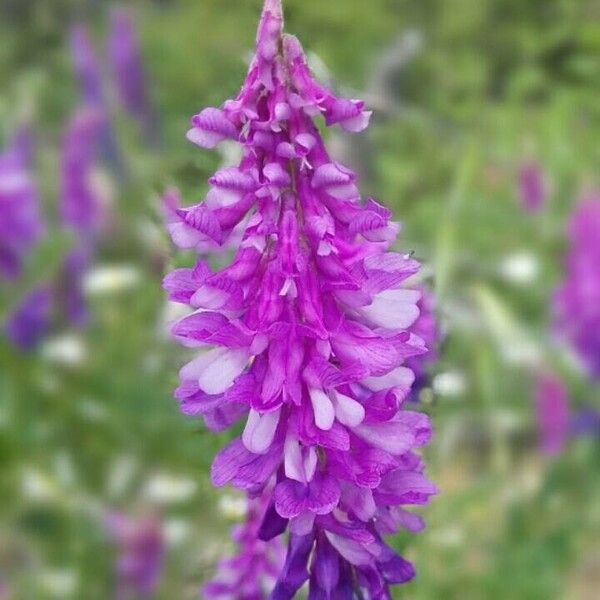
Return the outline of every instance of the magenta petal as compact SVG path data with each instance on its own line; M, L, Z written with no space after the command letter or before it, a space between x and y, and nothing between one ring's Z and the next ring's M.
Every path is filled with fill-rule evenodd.
M401 423L391 421L382 423L362 424L354 429L354 433L366 441L380 449L395 455L402 454L411 448L414 444L415 439L413 431L407 426Z
M241 438L235 438L215 456L211 469L211 479L214 485L218 487L223 486L234 478L239 468L247 463L252 457L242 442Z
M398 470L386 475L377 491L378 497L382 500L390 504L422 504L428 501L430 496L438 493L438 488L423 475L418 472Z
M278 514L282 517L287 519L296 517L306 510L308 506L308 485L294 480L286 479L278 483L273 493L273 497Z
M198 145L207 148L214 148L218 143L227 138L236 139L238 134L237 129L227 118L225 114L222 110L210 107L205 109L191 119L194 127L188 132L187 136L189 140Z
M330 513L337 505L340 499L340 488L338 483L335 478L323 474L317 473L309 485L309 492L306 505L307 509L319 515Z

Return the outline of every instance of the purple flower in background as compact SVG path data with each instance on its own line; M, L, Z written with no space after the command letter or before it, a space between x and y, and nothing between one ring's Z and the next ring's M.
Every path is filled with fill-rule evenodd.
M545 205L548 195L548 187L545 175L540 165L534 161L527 161L520 166L518 176L520 201L524 209L530 212L538 212Z
M268 593L273 587L283 565L285 550L283 543L277 538L266 541L259 539L259 532L268 507L268 495L248 499L246 521L233 529L232 536L239 549L238 553L219 562L215 576L202 586L202 597L208 600L261 600L267 597Z
M137 519L131 519L120 513L111 513L107 520L107 525L112 538L119 549L119 553L116 565L116 574L117 580L116 595L119 600L130 598L148 598L152 597L158 585L163 564L165 546L161 524L160 520L155 516L147 516Z
M570 430L573 435L578 436L591 436L596 438L600 438L600 411L590 407L584 407L577 412L571 417L570 424Z
M31 171L31 165L33 152L31 133L24 127L16 133L10 145L0 157L0 279L14 280L21 275L25 260L45 230L39 209L37 190ZM6 319L4 326L7 337L14 345L24 349L32 349L48 329L51 309L51 294L49 288L41 287L28 293Z
M149 135L154 135L157 125L150 103L141 53L133 21L130 15L125 9L118 8L111 10L111 25L108 43L108 52L118 96L122 104L131 115L138 120Z
M83 291L83 278L89 269L93 256L93 252L92 248L84 244L80 244L66 256L60 275L58 282L57 299L65 319L70 323L74 325L82 326L88 321L88 311Z
M125 178L124 167L109 119L109 113L103 88L102 74L87 27L79 22L71 28L70 45L73 64L75 73L79 86L82 100L81 104L88 109L92 108L103 118L100 130L100 139L102 154L120 180Z
M25 350L30 350L36 346L41 338L47 331L50 324L52 308L52 292L49 286L42 286L27 294L17 307L8 317L5 324L5 331L8 339L16 346Z
M73 26L70 33L70 46L75 74L78 81L84 103L90 105L103 107L105 103L102 81L102 77L99 65L89 33L85 25L78 23Z
M568 390L560 378L550 372L544 372L539 374L536 381L535 400L537 419L538 424L540 449L543 453L551 455L560 453L566 444L569 434L569 417Z
M63 138L60 172L61 186L59 207L61 222L67 227L77 232L84 238L88 238L96 233L101 226L104 218L103 209L100 197L91 180L91 173L96 161L101 130L105 120L102 112L88 107L77 110L73 115L68 125Z
M592 376L596 378L600 378L600 194L596 193L584 198L572 215L569 226L569 249L566 256L566 277L556 292L554 300L555 323L556 329L574 349Z
M44 233L44 225L40 214L37 187L31 172L31 135L28 130L23 129L17 133L8 147L0 156L0 278L16 279L21 273L24 260Z
M242 417L246 420L243 433L218 453L212 465L212 480L217 487L229 483L254 495L274 487L258 537L266 541L289 529L287 558L270 598L277 600L289 599L309 579L309 598L389 598L389 584L406 582L415 575L411 564L392 550L382 538L402 528L417 532L424 526L421 518L406 510L405 506L425 504L438 489L423 475L424 465L416 450L428 442L432 431L426 414L403 409L415 377L405 361L428 351L424 341L411 329L419 316L420 291L404 287L407 279L418 271L420 265L409 256L389 251L399 229L389 210L372 198L361 200L353 172L329 157L313 117L323 115L326 125L338 125L353 133L367 128L370 115L360 100L337 97L313 79L298 39L282 33L283 18L280 0L267 0L258 30L256 53L239 96L217 108L206 108L193 117L188 140L210 149L226 138L240 143L244 150L239 166L220 168L209 180L210 188L203 202L187 208L172 206L169 230L177 246L202 252L224 246L240 221L249 218L231 264L216 272L201 258L193 268L176 269L163 282L171 300L189 305L194 312L173 324L173 335L185 346L204 349L180 371L180 385L175 393L185 414L202 415L208 428L221 431Z
M75 112L64 134L60 169L61 181L61 189L59 211L62 224L76 234L77 238L76 246L67 257L62 269L57 290L59 302L68 321L75 324L83 324L87 318L87 311L82 290L82 279L92 259L95 240L104 223L105 216L101 198L91 179L91 173L96 161L98 147L104 121L103 113L93 108L83 108Z

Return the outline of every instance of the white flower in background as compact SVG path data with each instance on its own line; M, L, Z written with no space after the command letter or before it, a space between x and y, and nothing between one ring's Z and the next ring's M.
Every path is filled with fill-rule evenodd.
M29 500L37 502L50 502L56 500L58 495L56 486L53 481L46 475L34 468L29 467L25 467L22 472L21 477L21 489L24 497Z
M520 251L506 256L501 262L499 266L500 274L507 280L515 284L524 285L532 283L538 278L540 269L539 260L533 253L526 251Z
M435 376L432 383L433 390L436 395L447 396L460 396L464 395L467 389L467 382L464 373L457 371L448 371Z
M247 501L245 497L230 495L222 495L219 500L219 510L228 518L232 520L240 520L245 517L247 508Z
M188 539L191 532L191 527L188 521L183 519L172 518L165 521L163 525L163 533L167 544L172 547L181 545Z
M72 569L56 569L52 570L45 570L40 573L40 583L46 592L57 598L63 598L74 593L77 588L79 583L77 573Z
M90 399L83 399L77 403L77 407L81 415L89 421L98 422L106 420L108 413L105 406L98 402Z
M197 490L197 484L193 479L185 477L180 477L165 473L157 473L149 478L144 488L144 496L148 501L160 504L165 504L183 502L193 497Z
M500 349L505 360L509 363L534 367L539 367L542 359L541 354L541 348L532 340L528 338L524 338L516 341L512 345L508 344L504 345Z
M109 471L107 481L107 490L109 497L115 498L121 496L126 490L128 484L133 480L139 465L138 461L134 456L128 455L121 455L116 458L112 464Z
M138 285L141 279L141 274L139 269L135 265L127 264L115 264L111 265L101 265L90 270L85 276L83 282L83 288L86 294L91 296L110 295L129 290Z
M87 350L82 337L76 334L66 334L59 336L50 338L43 342L41 349L41 355L49 361L69 366L76 366L84 362L87 356Z

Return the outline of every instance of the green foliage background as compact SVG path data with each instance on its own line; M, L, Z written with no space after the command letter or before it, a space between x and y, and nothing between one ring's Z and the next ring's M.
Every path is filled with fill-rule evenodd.
M398 105L391 114L377 115L365 139L369 167L361 187L387 204L404 224L401 248L416 251L435 287L445 337L434 373L459 373L466 384L456 396L423 392L423 408L431 414L437 433L426 454L430 474L443 491L424 511L429 529L417 536L399 536L393 543L418 565L418 579L395 592L400 599L594 600L600 587L600 444L595 439L573 439L564 454L549 460L537 451L531 390L533 370L541 363L561 373L570 384L573 408L585 403L600 407L598 390L574 367L565 350L551 341L548 331L550 293L561 277L565 219L582 191L598 184L600 116L600 4L589 0L285 0L287 27L326 65L337 87L359 97L382 54L397 34L417 30L423 45L396 82ZM237 91L245 71L260 4L258 0L159 0L133 3L163 137L163 148L156 152L141 139L134 123L113 104L114 123L129 179L115 186L113 226L98 255L98 264L126 264L138 270L139 280L127 289L91 297L92 324L80 333L58 325L52 335L77 335L85 349L85 358L74 364L49 359L42 350L25 356L0 339L0 571L17 600L64 598L92 600L111 597L114 551L103 529L102 516L108 506L134 513L149 503L148 481L168 473L171 489L192 482L194 493L157 500L171 539L158 599L197 598L197 587L228 547L227 532L230 522L207 478L211 458L228 437L207 432L201 422L181 416L170 395L187 352L168 340L163 323L166 306L160 278L172 264L190 261L172 251L162 230L158 196L169 183L179 185L188 204L200 198L220 156L194 147L184 139L189 117L204 106L217 105ZM64 0L0 0L0 132L6 137L21 118L32 117L39 140L38 177L48 220L55 221L60 133L77 102L66 39L69 22L81 17L90 23L99 49L104 45L108 2ZM547 209L536 217L523 212L517 200L516 171L522 159L536 157L553 181ZM538 265L537 276L524 283L503 276L502 262L514 254L526 255ZM48 277L48 261L30 267L33 280ZM64 252L65 239L53 234L47 251ZM536 355L535 361L523 360L523 348Z

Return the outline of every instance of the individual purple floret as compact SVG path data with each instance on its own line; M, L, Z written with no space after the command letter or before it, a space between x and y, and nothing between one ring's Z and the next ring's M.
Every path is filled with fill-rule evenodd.
M421 292L404 286L420 265L409 256L390 251L400 226L391 220L391 212L372 198L361 200L354 172L330 158L314 120L320 114L327 125L338 124L349 132L366 129L370 115L360 100L340 98L314 81L298 39L283 33L281 0L267 0L258 30L256 54L238 98L195 115L187 139L209 149L226 139L238 141L245 150L239 166L219 169L209 180L210 188L202 204L173 210L169 229L177 246L202 252L225 245L237 224L250 216L241 241L230 265L216 272L201 258L193 268L176 269L163 282L171 300L187 304L195 311L173 325L173 335L185 346L204 349L180 371L180 385L175 393L185 414L203 416L208 428L223 430L244 416L244 431L216 455L210 476L217 487L229 483L254 495L275 486L258 536L265 541L289 530L287 559L270 596L272 600L290 599L309 580L309 598L390 598L389 585L410 580L415 568L384 542L384 536L405 529L416 532L424 527L421 518L404 507L425 504L438 489L423 475L424 465L416 450L427 443L432 432L426 414L403 409L415 377L405 363L410 358L427 353L425 342L411 329L419 315Z
M535 399L539 436L539 447L542 452L549 455L558 454L563 450L569 435L569 409L568 390L560 378L549 372L543 372L538 375L536 382Z
M239 551L235 555L220 561L215 576L201 587L202 597L208 600L263 600L273 587L282 568L285 555L285 547L277 537L269 541L259 540L259 531L269 504L268 495L256 498L249 498L245 522L232 530L232 537L238 546Z
M150 136L157 125L154 118L149 96L140 48L133 22L130 15L125 9L117 8L111 12L111 25L108 43L108 52L118 96L123 106L137 120Z
M574 349L593 378L600 378L600 193L595 193L584 198L572 215L569 226L569 249L566 256L566 277L556 292L554 300L556 329Z
M529 212L537 212L542 209L546 202L548 194L548 188L546 179L543 171L540 165L534 161L526 161L520 166L518 175L519 195L522 207Z
M116 596L118 600L152 598L158 586L163 564L165 544L160 520L155 516L147 516L137 519L131 519L120 513L111 513L106 521L111 536L119 551L115 569L116 573Z

